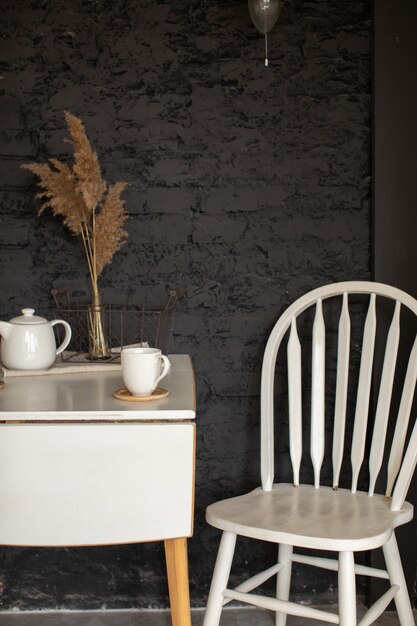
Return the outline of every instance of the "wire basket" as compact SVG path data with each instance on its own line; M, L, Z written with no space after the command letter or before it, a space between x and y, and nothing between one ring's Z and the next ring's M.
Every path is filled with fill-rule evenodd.
M103 305L104 311L103 324L110 348L111 362L120 361L120 354L123 347L143 345L160 349L164 355L168 353L175 315L177 301L180 295L180 289L170 289L167 300L163 305L153 305L143 304L122 306L109 304ZM89 348L88 325L88 304L70 304L67 290L62 288L51 291L55 302L54 313L56 318L63 319L68 322L72 330L72 336L68 351L64 351L61 355L62 361L89 361L88 352ZM55 326L59 343L64 339L59 336L61 327Z

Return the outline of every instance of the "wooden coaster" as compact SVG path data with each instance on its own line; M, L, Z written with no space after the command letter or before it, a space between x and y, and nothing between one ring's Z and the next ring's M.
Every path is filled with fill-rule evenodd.
M5 383L4 381L0 381L0 389L4 388L5 387Z
M169 394L169 392L163 388L157 387L154 391L150 396L136 396L132 395L130 391L126 388L122 388L114 391L112 395L116 398L120 400L131 402L142 402L147 401L158 400L167 397Z

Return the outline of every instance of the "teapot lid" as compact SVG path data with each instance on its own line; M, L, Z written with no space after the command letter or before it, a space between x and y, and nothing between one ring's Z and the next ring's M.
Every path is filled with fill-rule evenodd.
M32 324L39 324L47 322L45 318L38 316L34 315L35 310L30 308L25 308L21 310L23 315L11 319L10 322L16 324L25 324L23 325Z

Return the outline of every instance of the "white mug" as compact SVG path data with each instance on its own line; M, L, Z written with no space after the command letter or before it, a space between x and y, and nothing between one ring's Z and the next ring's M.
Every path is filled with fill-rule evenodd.
M125 385L132 395L137 396L149 396L156 388L159 382L169 373L171 366L169 359L164 355L162 355L161 350L154 348L124 348L121 353L121 361L122 375ZM164 368L161 374L161 359L164 364Z

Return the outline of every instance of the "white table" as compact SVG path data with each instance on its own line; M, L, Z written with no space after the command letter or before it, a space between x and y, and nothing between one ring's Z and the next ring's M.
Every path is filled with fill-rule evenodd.
M63 546L104 545L164 540L173 626L191 625L188 583L187 540L193 533L194 471L195 462L195 390L191 359L183 355L171 355L172 371L160 384L170 392L168 397L157 401L134 403L116 400L111 393L124 386L120 371L10 377L0 393L0 544L18 546Z

